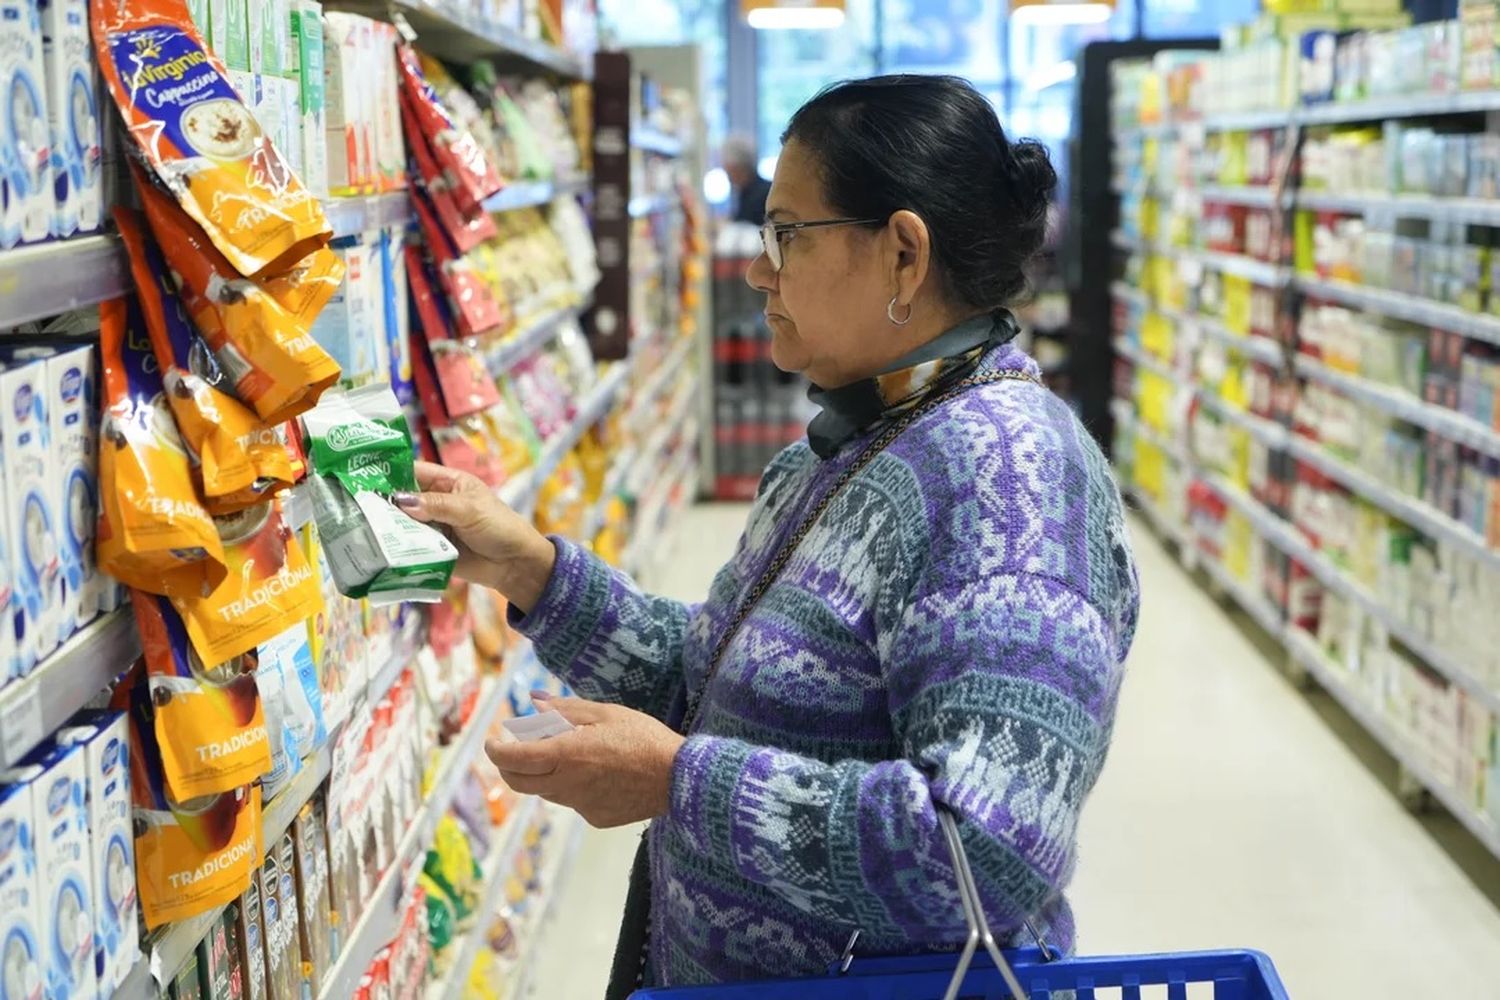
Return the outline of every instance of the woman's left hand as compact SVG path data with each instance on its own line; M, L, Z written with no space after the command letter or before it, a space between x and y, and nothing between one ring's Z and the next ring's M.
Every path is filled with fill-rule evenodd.
M533 794L576 811L594 827L607 828L652 819L669 811L671 776L676 755L685 738L649 715L620 706L573 698L549 698L538 707L556 709L576 730L533 742L487 741L486 752L508 785L522 794Z

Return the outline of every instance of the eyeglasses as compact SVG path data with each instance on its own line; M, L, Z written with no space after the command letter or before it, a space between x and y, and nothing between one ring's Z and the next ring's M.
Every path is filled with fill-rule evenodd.
M766 222L761 228L760 232L763 250L775 272L779 272L784 264L782 238L785 234L805 229L855 225L870 225L882 223L882 219L868 218L866 219L838 219L785 223Z

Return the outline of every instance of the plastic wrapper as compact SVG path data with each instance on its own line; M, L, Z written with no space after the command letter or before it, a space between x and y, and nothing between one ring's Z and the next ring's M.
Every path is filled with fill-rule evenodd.
M481 207L467 214L460 209L451 192L451 185L438 164L426 139L420 132L412 115L409 103L402 101L402 118L407 134L411 137L410 146L414 163L423 183L418 190L429 202L433 217L442 227L442 234L460 254L467 252L498 233L493 218Z
M502 327L509 318L499 299L494 296L489 286L468 260L453 249L441 232L430 207L421 197L413 199L414 209L426 239L426 249L431 254L432 266L430 271L423 265L419 274L409 271L412 293L419 308L419 317L430 340L433 336L432 330L450 331L461 337L476 337ZM432 296L439 287L445 296L450 315L447 322L429 322L429 313L424 308L424 296ZM408 255L416 254L414 260L423 261L421 248L409 244Z
M264 783L267 795L271 796L302 769L304 759L327 742L321 694L305 627L296 625L260 646L255 680L264 706L272 763Z
M185 315L158 249L148 238L136 214L116 207L114 216L131 260L133 274L152 347L160 371L167 400L184 443L197 463L202 496L211 513L228 513L265 500L271 492L293 484L292 463L285 444L275 429L266 427L246 406L220 387L225 378L210 349Z
M204 662L221 663L249 652L281 632L317 613L322 606L318 583L291 529L285 524L277 500L216 520L224 546L227 574L225 581L204 597L172 598L185 623L194 648Z
M427 853L424 873L452 902L456 917L461 921L466 920L475 910L482 881L482 872L474 857L472 846L458 821L450 814L439 820L433 839L433 844Z
M420 59L410 44L397 45L398 67L401 85L401 100L408 102L419 132L430 143L434 157L452 183L455 198L462 211L471 212L479 208L485 199L501 190L503 183L472 134L453 120L424 74Z
M137 183L148 219L166 261L178 279L181 298L196 327L213 350L237 398L253 408L263 422L270 424L286 421L312 407L325 389L339 380L339 365L321 348L298 317L287 311L268 289L236 273L225 258L197 230L175 202L150 183Z
M90 7L95 53L109 92L122 112L127 130L150 169L240 275L278 274L326 243L332 233L318 200L301 184L229 82L225 67L208 49L181 0L94 0Z
M219 585L226 575L225 551L211 517L197 498L190 463L167 404L160 375L152 357L144 319L133 300L116 299L100 305L103 402L100 447L100 516L96 545L99 568L121 582L151 592L189 595L202 593Z
M257 688L255 655L239 656L207 669L192 649L185 626L168 599L135 590L131 600L144 650L156 742L162 759L164 786L174 801L184 801L231 790L252 783L270 770L272 762L264 709Z

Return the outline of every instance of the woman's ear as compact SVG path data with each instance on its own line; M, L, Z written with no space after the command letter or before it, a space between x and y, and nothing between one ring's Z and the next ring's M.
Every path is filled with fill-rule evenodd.
M931 260L931 236L926 223L915 213L909 210L901 210L894 213L888 221L887 230L892 249L892 284L898 305L909 306L917 296L927 277Z

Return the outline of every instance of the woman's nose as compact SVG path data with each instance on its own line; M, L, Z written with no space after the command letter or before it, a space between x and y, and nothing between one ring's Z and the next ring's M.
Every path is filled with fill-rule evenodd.
M751 263L746 274L746 281L750 286L758 291L769 294L776 289L777 274L763 250Z

